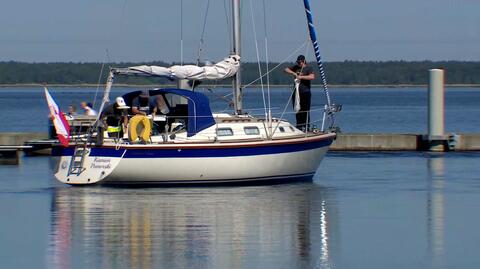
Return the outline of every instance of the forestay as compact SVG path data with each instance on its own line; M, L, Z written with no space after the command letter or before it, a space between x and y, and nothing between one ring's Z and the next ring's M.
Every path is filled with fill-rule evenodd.
M175 65L170 67L154 66L148 66L146 65L123 68L113 69L114 74L119 75L128 75L153 76L166 77L172 79L202 80L219 80L228 78L234 76L237 72L240 66L240 56L236 55L230 55L230 56L219 62L213 65L206 66L186 65Z

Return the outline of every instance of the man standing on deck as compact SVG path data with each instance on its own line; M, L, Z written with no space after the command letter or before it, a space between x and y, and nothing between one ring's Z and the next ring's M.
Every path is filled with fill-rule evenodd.
M299 84L298 88L299 94L300 107L296 114L296 127L301 130L307 131L309 130L311 98L311 81L315 79L315 75L311 67L307 65L304 55L299 55L297 58L296 64L293 66L285 68L285 72L294 76L296 80L298 80ZM293 94L293 103L295 108L295 91Z

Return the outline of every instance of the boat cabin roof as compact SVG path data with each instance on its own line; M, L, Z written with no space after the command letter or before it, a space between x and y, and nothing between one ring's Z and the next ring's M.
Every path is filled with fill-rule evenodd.
M169 94L183 97L188 100L187 111L188 111L186 117L188 117L186 121L187 133L188 137L192 136L205 129L210 127L215 124L215 119L213 118L208 99L203 93L187 90L175 88L156 88L158 89L148 90L150 97L161 95ZM132 105L134 99L138 97L143 91L135 91L126 94L122 96L128 106Z

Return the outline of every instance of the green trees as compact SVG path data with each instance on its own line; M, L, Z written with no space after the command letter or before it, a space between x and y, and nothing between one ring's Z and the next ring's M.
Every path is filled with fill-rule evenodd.
M421 61L416 62L396 61L377 62L371 61L346 61L342 62L329 62L325 63L325 67L328 83L335 85L397 85L401 84L414 85L428 84L428 69L435 68L444 68L446 71L446 83L451 84L480 84L480 62L467 62L447 61L443 62ZM271 83L277 85L288 84L292 84L292 78L284 74L283 69L289 65L286 63L271 73ZM245 82L250 82L259 76L256 64L252 63L243 64L243 72L242 76ZM320 78L317 74L317 79L313 82L316 84L321 84ZM315 63L311 61L310 65L314 66L314 70L318 71ZM272 67L277 64L271 64Z
M397 85L401 84L414 85L428 84L428 68L445 68L447 84L480 84L480 62L470 62L448 61L441 62L421 61L412 62L400 61L387 61L383 62L367 61L346 61L342 62L329 62L325 64L328 83L335 85ZM10 61L11 62L0 62L0 84L23 84L34 83L39 84L46 83L51 85L56 84L96 84L98 81L102 63L27 63ZM283 64L270 73L270 84L275 85L292 85L292 78L283 73L283 69L291 64ZM135 84L151 84L162 85L173 83L165 79L153 78L130 78L118 77L116 83ZM242 76L244 83L250 83L259 77L257 63L244 63L242 67ZM160 62L151 62L147 63L118 63L111 66L123 67L143 64L168 66L170 63ZM109 67L105 66L101 83L105 82ZM321 84L319 75L314 84ZM277 63L271 63L270 68L275 67ZM315 62L310 63L316 71ZM267 67L262 64L263 73ZM229 82L218 82L224 84Z

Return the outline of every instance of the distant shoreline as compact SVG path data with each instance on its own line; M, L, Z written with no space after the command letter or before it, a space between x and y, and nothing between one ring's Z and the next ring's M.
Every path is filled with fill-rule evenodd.
M326 62L325 66L328 76L328 82L332 88L390 88L425 87L429 80L429 70L435 68L441 68L445 70L445 82L450 87L480 87L480 62L446 61L415 61L411 62L403 61L343 61L341 62ZM38 87L45 83L52 83L51 87L96 87L99 81L103 86L107 79L107 72L100 72L106 68L102 63L75 63L71 62L45 63L27 63L11 61L13 62L0 62L0 87ZM175 86L176 82L163 79L148 77L123 77L115 83L115 87L151 87L156 84L161 87ZM277 67L271 69L268 81L272 84L272 88L281 87L290 87L293 83L293 78L282 71L293 63L276 63L270 62L270 67ZM250 83L260 84L260 74L258 62L243 62L241 72L242 80L246 86ZM145 64L149 65L168 66L170 65L161 61L156 62L118 63L122 66L135 66ZM231 80L221 80L217 81L205 81L203 85L212 85L207 87L223 86L230 87ZM318 76L312 83L320 86L322 82ZM261 72L266 71L266 63L260 63ZM312 63L313 72L319 74L317 66Z
M45 86L52 88L98 88L96 87L104 88L104 84L99 85L95 84L50 84L24 83L19 84L0 84L0 89L8 88L37 87L42 88ZM429 86L426 84L382 84L352 85L336 85L332 84L327 86L330 88L425 88ZM127 88L140 88L163 87L176 87L176 84L166 85L142 84L115 84L114 87ZM446 84L445 86L449 88L480 88L480 84ZM200 86L205 87L209 87L224 88L231 87L231 84L215 85L210 85L206 84ZM270 85L270 87L277 88L285 88L293 86L291 85ZM311 86L316 88L323 87L323 85L319 84L315 84ZM248 88L256 87L260 87L260 85L252 85Z

